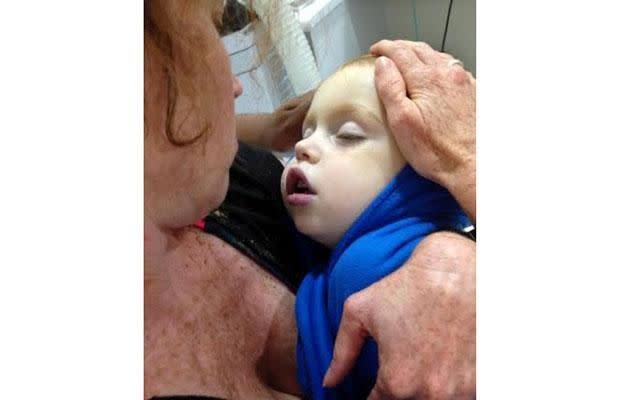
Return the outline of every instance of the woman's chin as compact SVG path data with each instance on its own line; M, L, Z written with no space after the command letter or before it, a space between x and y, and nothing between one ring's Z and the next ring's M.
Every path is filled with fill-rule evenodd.
M227 195L229 184L229 175L226 176L221 182L211 186L208 191L209 193L204 202L200 206L202 214L203 212L202 218L206 216L211 212L219 208L224 201Z

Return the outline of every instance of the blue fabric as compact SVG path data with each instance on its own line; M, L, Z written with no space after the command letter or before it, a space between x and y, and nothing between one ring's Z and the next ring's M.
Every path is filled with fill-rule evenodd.
M305 394L312 399L351 399L366 398L375 383L378 363L376 343L371 339L366 342L354 368L339 386L329 389L322 388L323 378L331 362L335 339L341 319L344 301L351 295L363 289L399 268L409 257L419 242L430 233L447 228L462 229L470 224L464 213L449 193L438 185L420 176L407 165L372 202L347 231L334 249L327 263L312 267L298 289L296 300L296 315L298 330L297 356L299 381Z

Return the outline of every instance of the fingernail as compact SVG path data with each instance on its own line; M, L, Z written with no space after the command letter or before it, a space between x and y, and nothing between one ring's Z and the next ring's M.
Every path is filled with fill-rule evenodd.
M389 59L388 58L384 56L381 56L377 58L376 62L376 66L380 68L384 68L388 67L389 63Z

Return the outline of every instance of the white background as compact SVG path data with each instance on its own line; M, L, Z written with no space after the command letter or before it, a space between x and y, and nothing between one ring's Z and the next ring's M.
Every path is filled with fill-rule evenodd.
M630 246L628 207L630 84L628 46L623 38L630 38L624 2L529 1L521 2L479 0L477 25L478 131L478 399L630 398L627 382L630 352L628 254ZM142 131L142 8L139 2L4 2L0 10L0 398L135 399L142 397Z

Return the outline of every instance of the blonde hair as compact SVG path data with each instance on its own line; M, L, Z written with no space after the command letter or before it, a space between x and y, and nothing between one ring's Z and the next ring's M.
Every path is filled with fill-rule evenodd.
M370 54L366 54L350 60L345 63L338 68L337 71L340 71L348 67L355 66L375 66L376 57Z

